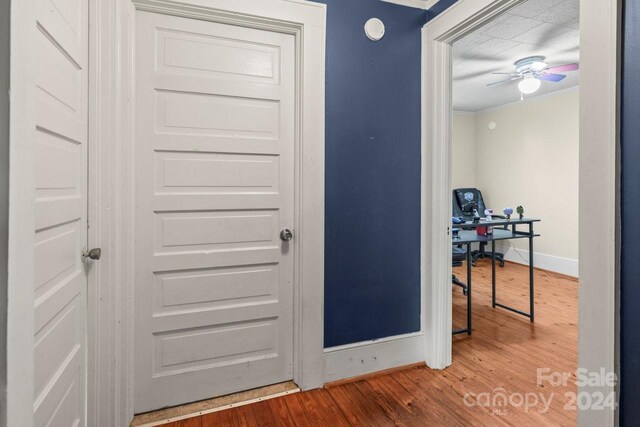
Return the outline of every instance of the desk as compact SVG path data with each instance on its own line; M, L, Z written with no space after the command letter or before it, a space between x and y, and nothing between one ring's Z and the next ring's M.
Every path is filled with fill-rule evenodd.
M492 308L499 307L529 318L534 323L534 279L533 240L540 235L534 233L533 224L541 220L524 218L525 219L495 220L491 223L483 222L476 224L469 222L452 225L457 228L461 228L458 238L452 238L452 245L466 245L467 277L467 328L452 331L454 335L464 333L471 335L472 329L472 288L471 243L491 243L492 263ZM498 303L496 299L495 246L495 242L501 240L524 239L529 239L529 313ZM482 236L477 234L475 227L489 225L494 227L492 235ZM528 225L528 230L524 231L516 229L518 225Z

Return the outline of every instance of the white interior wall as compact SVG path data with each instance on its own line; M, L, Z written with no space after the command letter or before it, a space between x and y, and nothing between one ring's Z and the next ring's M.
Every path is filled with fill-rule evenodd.
M489 207L500 213L504 207L524 206L525 216L543 219L534 229L542 235L534 241L535 262L538 267L574 276L578 273L578 155L579 133L579 91L575 88L475 113L475 186L481 190ZM473 140L468 135L470 127L468 114L454 116L453 131L453 166L452 179L454 187L459 183L471 181L472 177L466 156L457 153ZM498 246L510 260L524 264L528 258L528 248L526 240L516 240ZM496 122L496 128L492 131L488 127L488 122Z
M476 130L475 113L461 112L454 112L452 130L452 188L476 187L476 159L477 155L476 150Z

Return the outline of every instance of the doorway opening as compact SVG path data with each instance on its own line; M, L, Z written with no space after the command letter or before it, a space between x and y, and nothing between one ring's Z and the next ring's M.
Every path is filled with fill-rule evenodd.
M486 87L499 79L485 81L476 91L461 87L459 104L483 93L478 102L486 102L499 97L502 90L486 95L495 85L516 96L512 108L530 109L554 98L573 103L573 133L579 128L577 154L575 138L571 149L574 169L573 186L564 189L565 196L544 216L555 219L545 233L539 233L545 218L535 226L538 249L508 245L497 248L509 266L497 267L497 302L492 284L492 239L485 247L485 259L462 256L462 262L477 261L477 267L468 267L479 277L476 290L482 292L476 301L483 311L482 318L471 329L472 335L484 324L499 332L499 327L514 333L514 323L527 329L509 339L509 348L519 350L512 357L537 357L541 347L523 348L524 335L541 343L550 336L544 322L559 315L573 331L570 340L553 339L547 353L552 362L555 357L562 365L555 369L547 361L534 368L527 380L535 390L538 371L580 368L614 372L614 351L597 351L598 341L610 349L615 348L616 237L617 193L616 132L618 3L614 1L594 5L583 2L556 3L512 0L485 0L476 2L461 1L426 25L424 32L425 100L424 203L429 205L424 220L427 238L424 265L428 273L426 289L434 299L426 302L432 327L427 329L427 348L440 349L429 352L427 363L434 368L450 367L453 343L453 369L456 365L456 344L462 349L471 338L458 336L451 340L452 313L464 327L467 299L460 287L451 284L452 240L453 225L452 208L455 201L453 177L458 179L471 169L471 186L457 182L463 189L485 187L494 214L507 216L505 208L513 208L512 218L518 218L517 206L522 206L526 214L535 217L534 210L550 200L530 198L528 207L518 196L517 187L527 186L523 163L538 159L534 166L543 170L547 167L567 172L560 153L549 153L541 158L542 146L531 145L525 158L509 161L513 148L527 149L522 141L507 140L533 126L528 120L541 115L534 112L519 116L506 114L506 108L485 105L465 115L476 140L473 167L465 166L465 158L451 143L465 131L454 127L454 121L464 122L465 113L454 115L456 100L456 73L470 82L503 71L506 82ZM572 49L579 54L580 89L566 89L561 93L526 100L527 93L555 83L549 80L570 81L569 70L577 60L555 54L569 54ZM578 256L539 252L545 235L561 236L572 227L563 228L566 214L575 216L571 225L578 225L571 251ZM518 52L518 45L546 35L557 43L555 52ZM526 255L534 255L542 267L556 272L533 271L535 287L527 286L526 264L531 264ZM567 182L543 184L548 175L536 178L531 188L556 194ZM544 315L549 303L557 303L566 297L572 300L572 316L566 317L567 309L562 307ZM567 108L560 108L550 119L555 131L566 125ZM515 55L494 69L481 69L485 64L495 62L495 57L509 52ZM579 392L602 392L615 398L614 387L581 387ZM612 234L597 236L588 225L598 221ZM553 30L559 19L568 18L571 13L576 14L572 25ZM553 293L561 281L573 291L561 298ZM613 409L596 415L603 424L609 424L615 415ZM573 365L565 364L567 357L556 357L568 341ZM567 9L533 23L556 5ZM470 55L470 64L456 57L456 43L462 44L461 55ZM500 278L510 268L513 272L506 285L500 286ZM552 300L544 301L545 279L549 281ZM460 282L465 283L465 270L454 270ZM502 144L499 137L510 129L514 132ZM579 50L568 40L571 33L580 44ZM558 274L580 276L580 288L574 280ZM557 249L568 243L566 238L553 244ZM457 161L461 165L458 176L451 166ZM528 308L527 299L531 290L535 301ZM459 202L464 203L467 191L461 191ZM499 314L509 321L500 323L495 319ZM494 232L505 225L494 221ZM484 54L476 48L487 42ZM578 420L588 411L578 410ZM575 351L578 333L580 337L579 350ZM520 281L523 287L509 287ZM551 130L543 121L541 129ZM579 317L579 332L574 320ZM563 78L550 74L568 74ZM604 31L606 40L598 39ZM501 360L509 366L510 358ZM525 81L518 90L519 79ZM550 111L545 106L542 116ZM561 335L570 329L558 330Z
M473 368L486 373L485 383L503 387L508 395L538 392L551 404L537 407L546 419L575 422L575 413L565 410L566 401L551 396L577 394L576 382L549 385L548 376L555 372L570 376L578 369L578 285L579 65L580 61L579 0L551 4L545 0L528 0L501 14L453 43L452 60L452 96L451 169L452 227L453 313L454 330L452 370ZM521 356L517 365L504 362Z

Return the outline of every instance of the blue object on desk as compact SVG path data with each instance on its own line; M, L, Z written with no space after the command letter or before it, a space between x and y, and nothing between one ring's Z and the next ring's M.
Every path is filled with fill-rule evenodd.
M452 217L452 223L455 224L460 224L464 222L464 220L458 217Z

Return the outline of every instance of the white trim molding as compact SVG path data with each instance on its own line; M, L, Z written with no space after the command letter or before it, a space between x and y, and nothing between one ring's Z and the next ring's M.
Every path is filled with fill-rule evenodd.
M87 426L123 426L129 424L133 415L133 307L134 247L130 238L134 232L133 209L133 144L134 107L131 102L133 75L131 60L134 8L128 0L105 0L91 3L89 10L90 28L89 61L89 129L88 244L92 247L101 247L103 252L102 260L92 268L88 278L87 319L88 382L87 387Z
M88 425L111 426L128 425L133 416L133 329L134 243L132 238L134 227L134 129L135 93L134 82L135 10L141 10L275 31L293 35L296 40L296 174L297 178L295 216L296 236L294 314L294 381L303 389L317 388L324 384L323 314L324 282L324 117L326 5L314 2L295 0L105 0L92 4L91 16L90 143L94 154L90 157L90 245L104 249L100 267L89 279L90 334L89 339L89 368Z
M541 269L577 278L579 270L579 263L578 259L574 259L561 257L537 252L534 252L534 266ZM529 251L512 247L508 247L504 252L504 259L519 264L528 265L529 255Z
M619 193L619 131L621 16L622 1L618 0L580 1L580 113L579 180L579 258L580 264L578 366L592 372L616 372L618 368L619 342L619 246L620 242ZM613 426L618 424L618 411L578 409L578 426ZM605 397L618 391L616 387L596 387L584 385L578 388L580 394L602 393ZM596 223L598 232L593 232Z
M389 337L380 339L328 348L324 350L325 364L325 383L359 376L401 366L418 363L424 361L424 337L422 332Z
M410 7L428 10L441 0L381 0L383 1L400 5Z

